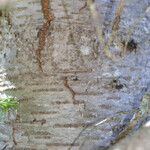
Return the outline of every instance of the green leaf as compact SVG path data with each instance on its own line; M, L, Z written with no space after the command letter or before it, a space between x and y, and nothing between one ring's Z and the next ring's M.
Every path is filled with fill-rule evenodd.
M12 108L16 109L19 103L16 98L11 97L8 97L4 98L0 98L0 107L3 111L7 111Z

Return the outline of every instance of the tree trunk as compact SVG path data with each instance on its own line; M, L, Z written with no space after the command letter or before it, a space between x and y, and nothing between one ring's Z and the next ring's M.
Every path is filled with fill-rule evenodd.
M8 143L16 150L26 149L45 150L56 150L79 149L90 150L99 148L101 146L107 146L110 142L114 127L120 123L133 109L138 107L142 96L150 80L149 75L150 71L149 54L149 37L150 29L148 25L149 21L149 12L147 8L149 4L148 0L143 2L126 2L124 11L121 15L120 28L110 49L118 57L114 60L111 60L104 55L102 44L104 43L99 43L96 33L97 23L92 19L92 15L85 1L77 0L32 0L14 1L13 8L9 10L9 14L4 16L1 20L1 43L0 47L1 51L1 73L3 86L2 93L17 97L20 101L19 109L16 120L12 124L12 134ZM107 2L97 0L96 3L98 14L102 13L99 24L101 27L106 40L111 33L111 23L114 18L117 7L118 1L111 1ZM128 50L124 56L119 56L120 44L134 38L134 42L127 45ZM136 20L136 25L133 34L128 39L128 28L133 25ZM105 119L104 124L99 123ZM145 24L143 29L141 23ZM135 53L132 48L137 50ZM137 47L130 46L134 44ZM134 19L132 23L130 21ZM81 133L84 128L85 130Z

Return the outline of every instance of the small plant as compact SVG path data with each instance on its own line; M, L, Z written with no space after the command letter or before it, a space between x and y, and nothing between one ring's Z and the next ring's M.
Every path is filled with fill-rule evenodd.
M7 97L5 98L0 98L0 109L2 109L2 111L7 111L12 108L16 109L19 103L16 98L11 97Z

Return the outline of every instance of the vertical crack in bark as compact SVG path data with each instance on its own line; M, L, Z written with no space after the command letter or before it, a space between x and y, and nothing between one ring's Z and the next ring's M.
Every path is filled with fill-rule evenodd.
M16 130L14 126L14 124L12 124L12 134L13 142L16 146L17 144L15 137L15 130Z
M75 94L76 94L72 88L70 86L68 82L68 78L66 76L64 79L64 85L70 92L72 96L73 104L76 104L77 103L75 99Z
M124 9L125 1L126 0L120 0L120 1L117 8L115 13L115 17L112 23L112 30L115 31L119 29L119 26L121 18L122 13Z
M37 47L35 54L36 52L36 59L40 70L43 72L41 57L42 57L41 54L44 49L46 41L46 35L48 31L51 21L55 18L53 16L49 11L49 0L41 0L42 11L43 13L44 21L42 26L38 33L38 39L39 37L38 45L38 49Z

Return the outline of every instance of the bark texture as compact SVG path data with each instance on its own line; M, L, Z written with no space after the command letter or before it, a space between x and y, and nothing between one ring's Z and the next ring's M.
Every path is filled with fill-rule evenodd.
M99 45L95 29L96 24L92 19L88 8L85 1L79 0L24 0L20 1L14 1L13 11L9 13L11 20L4 16L1 20L0 51L1 73L1 93L3 93L17 97L20 101L20 106L16 120L11 120L11 134L7 140L3 140L3 144L7 144L11 149L20 150L26 149L39 150L65 150L69 149L94 150L108 145L112 138L113 132L113 128L118 125L130 114L132 119L132 110L138 107L141 99L149 84L150 80L150 50L149 44L150 38L150 21L149 0L135 0L132 2L126 2L124 10L121 14L117 36L110 48L111 52L117 55L116 59L112 61L105 56L103 52L103 48ZM115 16L115 11L117 7L118 1L112 0L95 0L97 11L101 16L99 24L102 28L106 43L110 36L112 27L111 23ZM137 45L136 52L131 50L127 51L123 57L119 56L120 44L133 38ZM105 118L110 118L101 125L94 126ZM74 141L85 127L87 127L76 141ZM128 38L131 27L133 33Z

